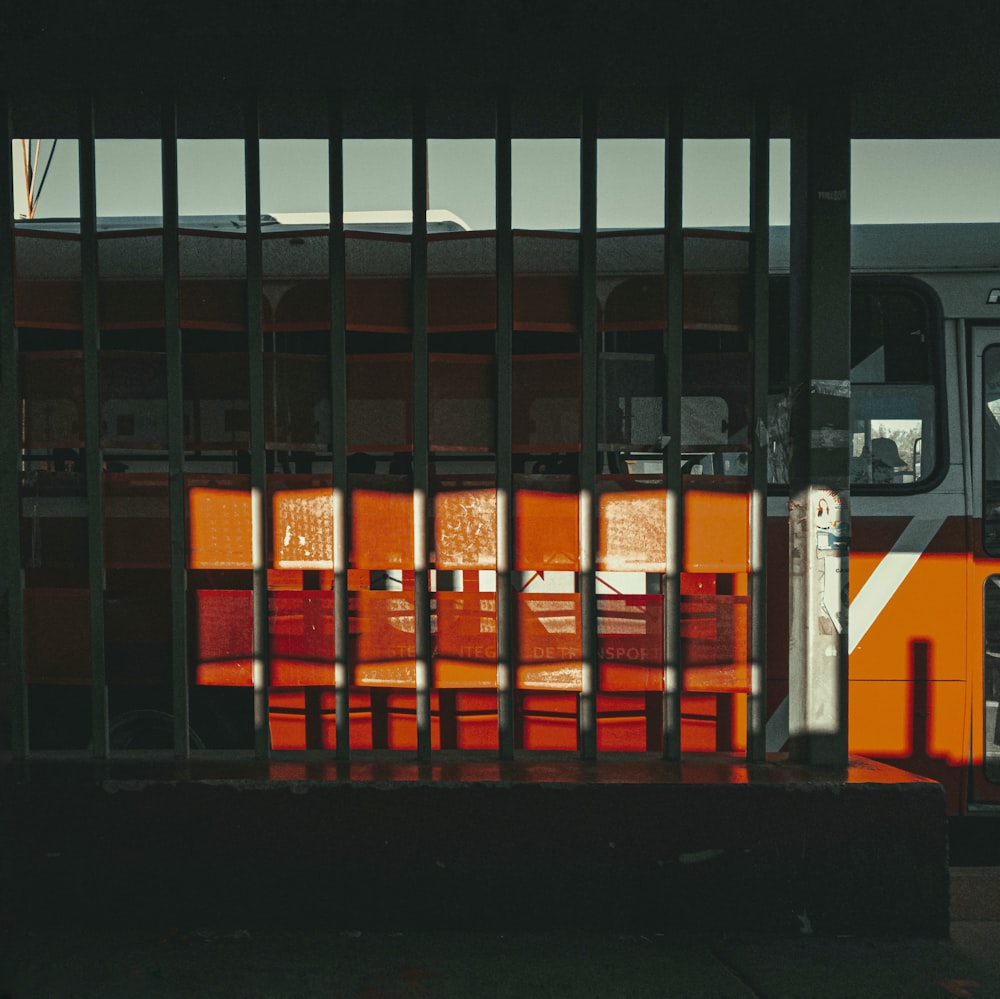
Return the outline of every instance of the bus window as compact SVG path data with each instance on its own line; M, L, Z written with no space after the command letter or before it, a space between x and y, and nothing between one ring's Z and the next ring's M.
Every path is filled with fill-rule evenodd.
M930 472L934 465L934 412L935 390L931 385L901 386L859 384L852 386L851 417L852 444L851 463L851 483L878 486L911 484L922 480L925 469Z
M1000 575L991 575L985 580L983 598L983 616L984 719L984 762L989 780L1000 780L1000 730L998 726L998 703L1000 699Z
M992 555L1000 554L1000 346L990 346L983 353L983 410L982 414L983 448L983 544L986 552Z
M717 396L685 396L682 400L681 431L685 473L699 475L725 474L725 457L723 453L715 448L728 442L728 406L725 399Z
M851 358L851 484L865 492L886 492L918 486L933 475L942 458L937 449L938 410L941 397L937 383L940 365L935 363L940 347L937 327L929 299L922 295L914 282L858 277L852 283ZM768 478L774 484L787 483L791 436L787 355L789 333L784 306L787 301L787 282L776 281L772 294L772 325L770 359Z
M851 425L852 435L851 478L852 486L870 486L873 491L884 491L916 484L935 470L935 409L938 397L934 375L935 341L928 304L908 285L896 287L884 282L857 279L852 284L851 372Z

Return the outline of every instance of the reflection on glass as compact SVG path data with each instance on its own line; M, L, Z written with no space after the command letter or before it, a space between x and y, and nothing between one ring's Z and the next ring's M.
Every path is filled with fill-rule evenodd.
M930 302L916 289L863 278L852 279L851 364L851 483L866 493L904 491L932 479L940 470L941 453L937 438L940 366L936 361L940 345ZM772 282L770 355L768 479L773 483L787 483L791 444L787 357L789 329L787 322L787 282L780 278Z
M1000 576L993 575L986 578L984 585L983 623L984 743L983 755L988 779L1000 781L1000 713L997 706L1000 701Z
M983 483L983 541L985 550L991 554L1000 554L1000 347L990 346L983 352L983 407L982 411Z

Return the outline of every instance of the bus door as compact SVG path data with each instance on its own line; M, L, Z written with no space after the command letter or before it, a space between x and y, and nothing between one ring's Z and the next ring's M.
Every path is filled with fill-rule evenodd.
M969 642L971 667L972 729L972 791L975 802L1000 804L1000 646L1000 327L974 327L972 333L971 390L972 478L972 541L969 610Z

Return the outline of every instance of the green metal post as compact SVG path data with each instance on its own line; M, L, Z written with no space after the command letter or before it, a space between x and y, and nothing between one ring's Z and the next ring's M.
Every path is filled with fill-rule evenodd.
M428 185L426 109L422 95L414 95L412 113L411 203L412 207L411 270L411 306L413 369L413 491L415 652L417 745L418 760L428 762L431 756L430 668L431 664L431 607L428 558L428 508L430 501L429 412L429 357L427 303L427 269L428 263L426 214Z
M505 90L498 99L495 142L497 311L496 354L497 567L496 582L498 721L500 759L513 759L515 747L515 688L516 606L513 582L514 554L513 403L513 280L514 258L512 225L511 148L511 96Z
M834 89L803 94L794 109L792 134L791 257L791 341L790 346L792 441L789 496L790 592L789 729L791 757L800 762L841 767L847 764L849 485L850 435L850 108L846 91Z
M250 454L253 586L253 662L255 752L258 759L267 759L270 753L268 707L268 691L270 679L268 580L267 573L267 494L264 379L263 290L263 264L260 213L260 145L258 104L255 95L246 100L244 128L245 144L247 356L249 370Z
M14 297L15 259L11 107L5 94L0 99L0 109L3 115L3 147L0 153L0 210L3 216L0 222L0 491L0 502L7 513L3 522L2 566L6 619L3 623L5 642L0 663L0 692L8 688L12 755L15 760L27 759L29 748L27 686L25 672L23 630L23 576L20 540L20 494L21 456L19 434L20 422L18 380L18 332L15 322Z
M580 219L579 275L581 358L581 447L579 467L579 581L581 608L581 640L582 680L579 713L579 751L583 759L592 760L597 758L598 625L597 620L596 574L598 501L597 490L598 349L596 312L597 176L597 101L589 92L583 99L581 122L580 165Z
M187 661L187 603L186 500L184 484L184 447L182 353L182 337L180 325L180 267L177 132L176 104L170 99L162 107L161 137L164 315L167 409L170 579L171 609L171 651L175 755L183 760L190 755L190 712Z
M684 275L683 206L683 105L681 92L675 90L669 95L666 126L665 213L665 247L668 312L662 349L665 360L666 380L663 414L663 473L667 499L667 564L663 579L664 653L663 757L676 762L681 756L681 719L680 700L683 681L681 659L680 628L680 579L683 537L681 420L683 336L683 279Z
M87 495L88 576L89 596L91 716L92 754L96 759L106 759L109 752L108 696L105 651L105 576L103 510L103 463L100 434L100 336L98 314L98 261L94 100L87 95L81 99L79 107L79 147L80 229L85 435L85 476Z
M328 165L330 223L329 230L330 328L329 351L331 383L331 448L333 507L334 636L336 717L336 758L346 762L350 757L349 690L350 686L348 561L349 543L349 484L347 462L348 411L347 407L346 300L346 251L343 222L344 203L343 182L343 129L341 100L336 96L329 104Z
M765 756L766 698L766 633L767 599L766 576L767 530L768 357L769 353L769 167L770 119L767 98L760 98L755 105L751 146L750 226L751 236L751 277L753 292L753 313L751 337L753 356L753 397L751 435L750 576L749 587L751 624L750 657L750 689L747 705L747 759L760 762Z

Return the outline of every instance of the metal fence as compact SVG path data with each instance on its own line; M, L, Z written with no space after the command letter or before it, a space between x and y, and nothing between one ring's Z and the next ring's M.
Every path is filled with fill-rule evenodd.
M523 751L571 751L588 760L620 750L680 759L683 749L743 749L751 760L763 758L765 533L768 285L768 120L762 107L750 131L751 225L744 233L685 231L682 216L683 103L678 93L663 104L665 218L657 231L610 234L597 228L598 102L587 95L579 103L580 227L571 234L518 233L512 228L512 113L509 95L495 102L495 227L488 233L437 233L428 221L428 114L418 99L411 105L411 222L405 234L354 232L344 222L343 108L332 99L320 123L328 138L329 224L276 227L262 214L259 112L255 98L244 106L245 217L227 233L186 225L178 209L178 110L168 102L160 115L162 217L151 229L111 229L98 218L94 100L82 99L77 113L79 225L60 228L14 222L12 157L0 157L6 224L0 227L0 303L4 508L3 562L7 612L6 657L13 757L178 758L235 751L251 759L304 750L344 760L369 750L396 749L425 761L450 750L512 758ZM707 428L700 400L741 394L719 427ZM291 275L283 263L291 247L315 249L313 270ZM235 719L225 734L206 735L201 712ZM142 280L142 254L153 254L152 276ZM8 101L6 151L15 138Z

